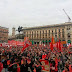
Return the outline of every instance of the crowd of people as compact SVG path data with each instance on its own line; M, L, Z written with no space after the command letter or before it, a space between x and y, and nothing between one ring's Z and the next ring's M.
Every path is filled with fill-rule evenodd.
M50 47L42 45L32 45L28 47L22 52L21 53L22 47L23 46L17 46L13 47L15 46L11 47L0 47L0 72L2 72L4 70L6 72L43 72L42 69L42 63L40 61L41 59L46 60L50 63L48 64L49 66L49 72L72 72L72 53L69 49L68 47L64 48L62 48L62 51L58 50L57 48L53 48L53 51L51 51ZM47 56L43 58L43 55L45 55ZM29 60L31 61L28 61Z

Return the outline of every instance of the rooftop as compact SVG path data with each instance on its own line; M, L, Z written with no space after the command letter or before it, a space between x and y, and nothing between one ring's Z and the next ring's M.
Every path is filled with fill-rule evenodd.
M42 26L30 27L23 28L23 30L35 29L42 28L47 28L56 27L65 26L72 25L72 22L65 22L67 23L55 24Z
M5 27L0 26L0 28L6 29L10 29Z

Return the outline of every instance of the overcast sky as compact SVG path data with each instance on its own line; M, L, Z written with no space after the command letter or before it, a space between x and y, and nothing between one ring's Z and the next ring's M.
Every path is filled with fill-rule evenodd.
M28 27L37 26L47 25L52 24L63 23L68 21L67 17L63 11L62 9L64 8L70 17L72 18L72 0L0 0L0 26L8 27L10 32L9 34L11 34L11 31L12 27L16 27L17 30L18 26Z

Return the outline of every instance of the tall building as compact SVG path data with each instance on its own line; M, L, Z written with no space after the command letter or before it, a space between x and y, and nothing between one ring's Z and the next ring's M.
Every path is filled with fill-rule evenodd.
M68 43L72 43L72 23L70 22L71 23L66 22L68 23L59 24L49 25L44 26L34 27L24 28L23 31L24 35L30 39L30 40L36 44L36 43L40 44L38 43L41 42L47 43L51 42L52 35L54 38L56 43L59 39L62 41L66 41Z
M15 34L15 32L18 30L15 30L14 26L12 29L12 36L11 34L8 38L8 40L13 40L20 41L24 41L24 37L23 32L19 34Z
M8 40L8 28L2 27L0 25L0 42L7 42Z
M13 26L12 31L12 37L15 37L15 28Z

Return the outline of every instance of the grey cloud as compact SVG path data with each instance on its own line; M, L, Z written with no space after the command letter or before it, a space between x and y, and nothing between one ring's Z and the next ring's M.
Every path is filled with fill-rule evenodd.
M11 29L12 27L16 27L16 28L20 25L26 27L35 26L46 25L50 24L61 23L67 21L67 17L66 16L62 10L64 8L70 17L72 18L72 0L0 0L0 25L2 26L9 27L10 33L11 35Z

